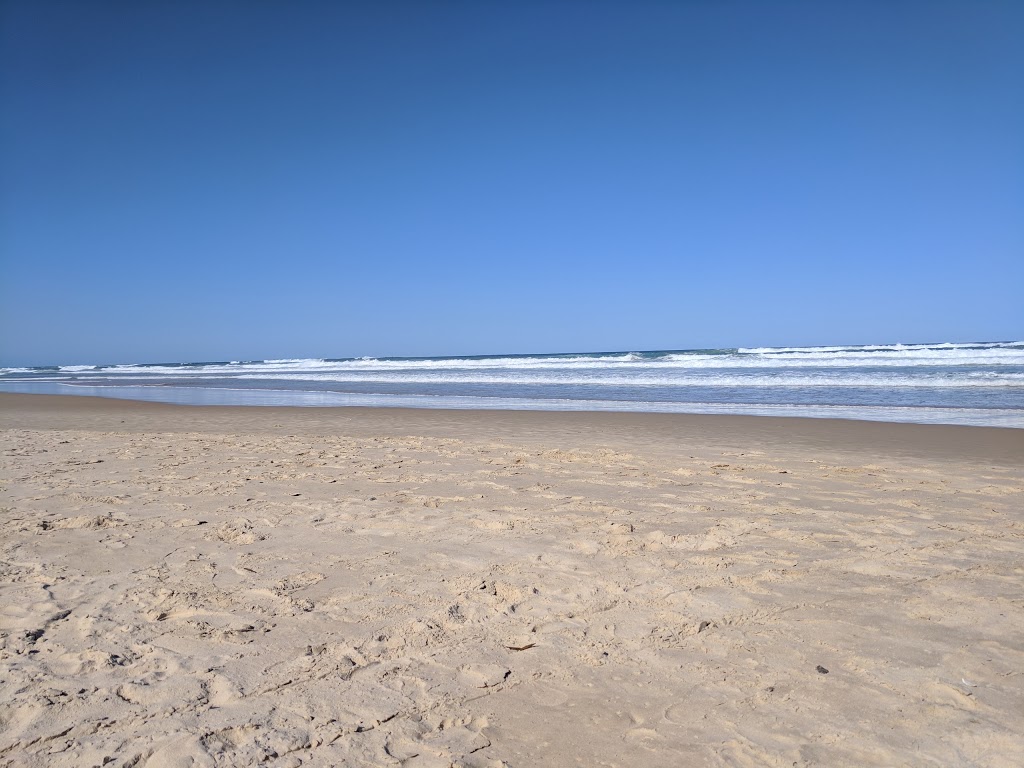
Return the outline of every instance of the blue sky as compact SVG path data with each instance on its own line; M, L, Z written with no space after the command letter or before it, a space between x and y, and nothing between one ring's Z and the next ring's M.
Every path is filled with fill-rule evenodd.
M0 363L24 364L652 349L767 345L1016 339L1024 337L1024 7L1020 2L364 2L32 2L0 2Z

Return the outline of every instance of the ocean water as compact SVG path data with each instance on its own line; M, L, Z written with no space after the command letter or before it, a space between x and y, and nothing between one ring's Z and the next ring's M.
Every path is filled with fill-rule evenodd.
M30 368L0 368L0 391L96 395L173 403L230 405L377 406L750 414L845 418L908 422L988 425L1024 428L1024 341L925 344L681 350L663 351L422 358L298 359L217 362L58 366Z

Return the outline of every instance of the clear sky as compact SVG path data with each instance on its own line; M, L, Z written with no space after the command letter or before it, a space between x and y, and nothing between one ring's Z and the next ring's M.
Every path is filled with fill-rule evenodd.
M350 2L66 2L5 0L0 12L0 364L34 364L618 350L768 345L1020 339L1024 336L1024 2L853 2Z

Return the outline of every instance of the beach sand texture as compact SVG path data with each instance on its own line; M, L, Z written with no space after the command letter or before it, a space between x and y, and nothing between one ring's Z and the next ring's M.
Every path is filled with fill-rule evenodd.
M713 417L298 409L191 408L75 398L0 395L2 491L0 498L0 766L404 765L409 766L1023 765L1024 753L1024 430Z

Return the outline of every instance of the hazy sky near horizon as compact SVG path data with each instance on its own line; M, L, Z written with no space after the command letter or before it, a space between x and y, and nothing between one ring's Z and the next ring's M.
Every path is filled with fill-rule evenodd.
M0 1L0 365L619 350L771 345L1020 339L1024 333L1024 10L1022 2L362 2L66 2Z

